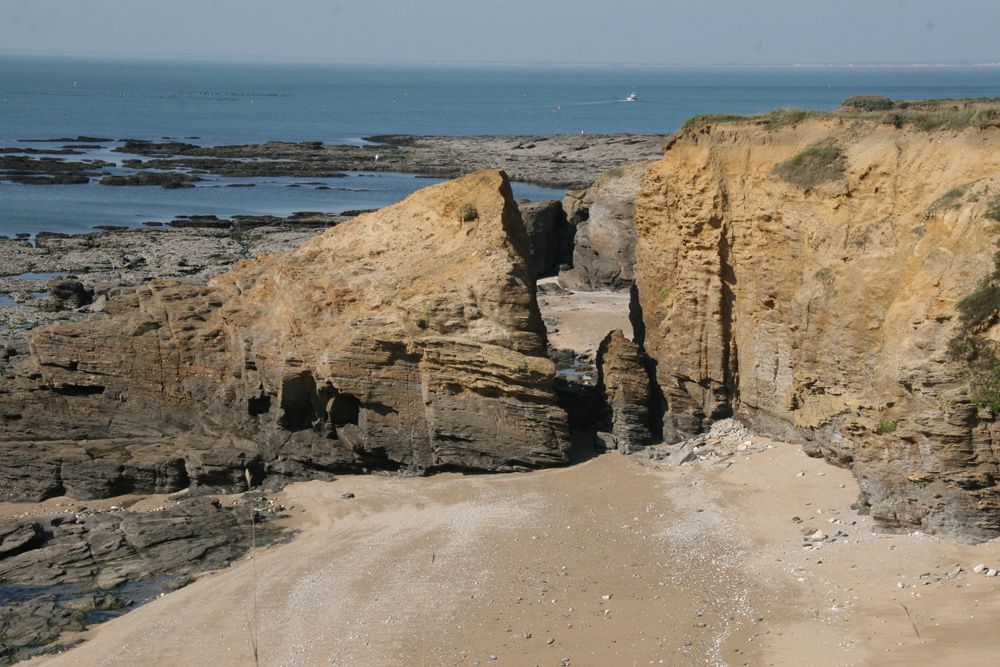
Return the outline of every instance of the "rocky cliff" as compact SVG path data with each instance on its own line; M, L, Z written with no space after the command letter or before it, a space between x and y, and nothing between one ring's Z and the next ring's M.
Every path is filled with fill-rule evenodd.
M537 306L529 240L503 172L485 171L420 191L396 205L336 226L293 252L258 256L203 285L158 280L108 302L102 312L82 321L34 330L30 336L31 357L0 385L0 489L7 498L42 498L63 493L82 497L173 490L189 485L230 488L268 478L322 477L336 470L371 468L513 470L563 463L567 457L566 416L555 404L553 363L545 357L545 334Z
M712 420L736 414L760 429L807 444L809 450L853 469L871 513L887 527L924 530L975 539L1000 535L1000 425L995 420L1000 383L993 349L1000 336L994 255L1000 230L1000 114L982 102L939 105L898 105L893 112L816 114L782 112L758 118L701 118L689 124L668 146L663 160L648 170L637 205L637 280L646 352L653 358L665 408L664 435L673 441L702 431ZM980 358L961 352L953 341L974 341Z
M634 225L635 204L645 173L652 162L641 162L613 168L605 172L587 190L567 192L563 206L571 220L577 224L572 254L572 268L560 273L560 283L567 288L577 290L626 289L632 285L636 237Z

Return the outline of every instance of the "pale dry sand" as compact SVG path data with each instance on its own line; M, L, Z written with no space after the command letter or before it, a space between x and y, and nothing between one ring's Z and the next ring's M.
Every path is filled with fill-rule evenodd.
M803 455L795 445L779 446L737 459L723 471L702 463L676 467L633 460L613 452L567 469L489 476L439 475L431 478L345 477L333 483L311 482L290 486L278 498L293 509L289 525L300 532L293 542L269 548L91 631L87 642L63 655L35 660L50 665L252 665L251 628L255 575L260 665L561 665L566 658L571 665L994 665L1000 663L1000 579L966 573L954 578L943 576L958 564L968 570L980 562L1000 564L1000 543L964 546L921 535L875 535L869 519L848 509L857 491L850 474ZM848 537L812 550L801 546L804 528L847 532Z
M601 290L586 292L540 293L538 299L540 310L547 323L549 343L556 348L569 349L594 356L600 343L609 332L620 328L628 338L632 339L632 329L629 319L629 308L630 296L629 291ZM558 284L558 278L539 279L538 284Z

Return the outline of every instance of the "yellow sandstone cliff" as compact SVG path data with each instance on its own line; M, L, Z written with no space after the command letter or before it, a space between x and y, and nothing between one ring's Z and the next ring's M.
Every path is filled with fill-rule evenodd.
M970 388L970 366L948 348L964 327L959 304L991 274L1000 231L1000 170L1000 129L993 126L997 114L983 104L966 104L900 113L775 114L751 119L697 119L679 133L647 175L637 205L637 284L647 353L652 357L663 401L665 437L671 441L700 431L713 419L733 414L747 418L759 429L806 443L809 450L853 469L873 514L887 526L982 538L1000 534L1000 426L993 420L988 387ZM973 323L978 340L999 340L995 309Z

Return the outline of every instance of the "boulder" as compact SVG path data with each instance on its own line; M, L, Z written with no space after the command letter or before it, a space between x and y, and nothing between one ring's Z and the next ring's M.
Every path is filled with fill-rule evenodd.
M644 362L644 358L638 345L625 337L620 329L609 333L600 344L597 355L598 387L604 403L605 425L613 438L616 448L627 454L641 450L652 442L651 418L649 409L651 393L650 379Z
M632 285L636 235L634 225L635 200L639 192L645 172L652 163L642 162L612 169L601 175L588 190L567 193L563 205L570 220L577 223L571 269L561 272L559 277L561 285L574 290L627 289Z
M62 493L87 497L191 485L243 491L247 471L256 485L265 477L285 479L324 477L338 470L411 469L521 470L567 462L568 442L565 413L556 405L554 364L545 356L546 336L538 308L529 240L504 173L490 169L419 191L398 204L335 226L293 252L260 255L201 285L159 279L107 300L102 311L87 318L31 331L31 356L0 382L0 456L7 459L0 477L0 493L10 499L46 497Z
M49 285L49 295L56 308L60 310L73 310L91 304L93 300L94 291L85 287L82 282L75 280L53 280Z

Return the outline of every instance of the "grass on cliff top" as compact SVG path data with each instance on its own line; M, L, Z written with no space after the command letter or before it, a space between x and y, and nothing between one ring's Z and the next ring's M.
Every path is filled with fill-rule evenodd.
M685 130L705 125L729 123L748 123L772 129L795 125L809 118L844 118L861 120L898 127L912 127L921 131L962 130L972 127L981 129L1000 128L1000 98L940 99L912 101L895 101L881 96L853 96L843 101L841 109L833 112L781 109L760 115L746 116L727 114L703 114L690 119L682 126Z
M777 176L806 190L811 189L823 183L843 178L846 170L847 160L841 148L835 144L823 143L808 148L786 161L775 166L773 173Z
M729 123L752 123L772 129L795 125L808 118L817 117L829 117L830 113L810 111L799 109L779 109L768 113L751 116L747 116L731 114L704 114L692 117L684 124L682 129L687 129L699 126Z

